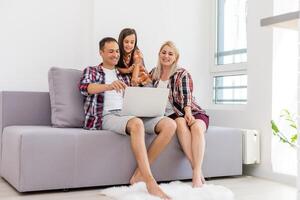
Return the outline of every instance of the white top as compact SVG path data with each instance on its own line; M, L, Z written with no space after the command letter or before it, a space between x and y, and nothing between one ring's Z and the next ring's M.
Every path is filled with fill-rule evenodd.
M169 100L167 103L167 105L165 111L165 116L168 116L174 113L173 107L172 106ZM157 87L160 88L167 88L169 81L170 80L162 81L164 80L160 80Z
M157 87L160 88L167 88L169 81L170 80L164 80L166 81L160 80Z
M119 93L115 91L117 90L113 90L109 91L105 91L104 94L104 103L103 112L104 114L112 110L122 109L123 99L123 93L121 92ZM118 80L117 75L115 69L108 69L103 67L103 68L105 75L105 84L110 84L114 81Z

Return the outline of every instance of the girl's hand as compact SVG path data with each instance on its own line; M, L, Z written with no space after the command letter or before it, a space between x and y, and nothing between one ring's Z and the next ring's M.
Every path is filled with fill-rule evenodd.
M139 82L139 72L140 68L139 65L134 64L131 66L134 66L131 77L131 85L134 86L138 86Z
M152 82L151 77L150 79L150 75L143 71L144 72L140 72L139 79L140 77L140 81L142 85L146 85Z
M134 55L137 59L138 58L142 59L143 57L143 55L141 51L137 49L136 51L135 49Z
M131 80L131 84L133 87L137 87L138 85L139 80L135 78L132 78Z
M135 65L133 65L128 68L128 73L132 73L135 67Z

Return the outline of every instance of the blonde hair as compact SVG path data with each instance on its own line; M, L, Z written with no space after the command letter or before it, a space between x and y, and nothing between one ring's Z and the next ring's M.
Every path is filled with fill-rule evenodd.
M167 46L174 50L175 56L175 61L171 67L170 74L169 72L168 78L173 75L176 71L178 67L179 53L179 52L175 45L172 41L167 41L163 43L159 51L158 57L159 55L164 47ZM153 74L152 77L155 80L160 80L160 78L162 71L162 67L160 63L160 59L158 58L158 62Z

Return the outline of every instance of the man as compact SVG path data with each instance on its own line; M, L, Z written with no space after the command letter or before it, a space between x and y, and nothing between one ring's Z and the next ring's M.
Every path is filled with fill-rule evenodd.
M130 135L131 139L131 146L137 162L137 168L130 180L131 184L141 181L145 182L149 193L164 199L170 199L161 189L155 180L150 169L150 165L157 157L171 140L176 130L176 123L168 117L145 118L138 118L134 116L121 116L120 114L122 107L122 92L130 84L130 77L119 72L115 66L118 62L120 56L118 42L113 38L108 37L101 40L99 43L100 54L103 61L100 65L93 67L87 67L84 71L80 83L80 91L85 97L84 107L86 116L85 121L84 128L94 130L101 129L110 130L123 135ZM145 132L158 134L157 136L150 146L147 153L145 142Z

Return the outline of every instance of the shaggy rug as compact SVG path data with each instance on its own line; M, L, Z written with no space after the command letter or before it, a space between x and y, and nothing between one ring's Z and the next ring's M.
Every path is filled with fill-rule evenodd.
M206 184L200 188L192 188L189 184L177 181L166 184L160 184L161 188L174 200L234 200L234 196L231 190L227 189L226 187L210 184ZM151 195L147 192L145 183L140 182L130 186L126 186L114 187L102 190L100 194L119 200L160 200L160 198Z

